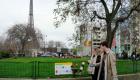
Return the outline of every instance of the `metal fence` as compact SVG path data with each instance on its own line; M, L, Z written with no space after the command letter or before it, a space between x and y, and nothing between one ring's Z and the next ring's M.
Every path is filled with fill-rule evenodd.
M135 60L131 61L133 60L119 60L121 61L117 61L117 66L116 64L118 74L122 75L120 74L126 74L139 73L140 71L140 61Z
M19 62L0 62L0 78L9 78L7 77L16 78L22 78L20 77L25 78L53 78L58 77L56 78L60 77L64 77L62 78L67 77L73 77L73 74L65 75L55 75L55 62L43 62L35 61L33 62L27 62L29 63L25 62L27 63ZM85 67L82 74L79 75L78 73L76 77L81 76L88 76L88 74L84 71L86 71L86 67ZM76 67L79 67L79 69L82 62L75 62L78 66Z
M58 78L64 77L62 78L67 77L82 77L80 76L85 77L90 76L87 71L87 64L85 65L83 70L80 74L78 73L77 72L76 76L71 75L73 74L67 75L55 75L55 62L43 62L35 61L33 62L24 62L26 63L22 62L0 62L0 78L22 78L20 77L25 78L53 78L58 77L56 78L60 77ZM117 68L118 74L127 74L136 73L140 72L140 61L123 60L122 60L118 61L117 62ZM77 68L78 70L80 67L82 62L74 62L78 65Z

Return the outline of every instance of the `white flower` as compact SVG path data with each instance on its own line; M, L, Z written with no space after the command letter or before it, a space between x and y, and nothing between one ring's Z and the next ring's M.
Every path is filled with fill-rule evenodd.
M85 65L85 62L82 62L82 65Z
M83 70L83 67L81 65L80 70Z

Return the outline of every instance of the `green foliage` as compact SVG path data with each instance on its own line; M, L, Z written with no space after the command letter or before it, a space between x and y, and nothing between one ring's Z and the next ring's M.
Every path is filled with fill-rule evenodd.
M77 48L73 48L72 51L75 56L77 53Z
M10 52L8 51L0 51L0 58L9 58L10 56Z
M79 46L77 47L72 49L73 54L75 54L76 55L78 51L84 50L83 49L83 47Z

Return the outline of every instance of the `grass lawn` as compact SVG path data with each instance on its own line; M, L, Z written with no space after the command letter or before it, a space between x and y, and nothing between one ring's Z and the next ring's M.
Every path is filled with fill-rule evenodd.
M66 75L56 76L55 73L55 63L62 62L69 62L76 63L78 65L77 68L80 68L81 63L83 62L87 62L88 59L90 59L85 57L81 58L74 59L66 58L68 59L57 58L43 57L40 57L36 58L18 58L14 59L16 58L1 59L0 62L0 77L29 77L31 78L36 77L40 78L53 77L51 78L58 77L71 77L74 75ZM137 66L132 64L134 63L130 60L120 60L118 61L117 62L117 68L118 74L126 74L133 73L137 71L140 72L140 61L137 62ZM84 69L82 73L79 75L77 75L77 77L84 76L89 76L89 74L87 72L87 64L86 64Z

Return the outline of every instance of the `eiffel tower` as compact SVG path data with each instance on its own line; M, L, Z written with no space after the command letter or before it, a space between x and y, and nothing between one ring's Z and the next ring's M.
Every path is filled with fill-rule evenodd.
M38 49L39 45L39 44L36 33L34 26L34 22L33 9L33 0L30 0L29 11L29 16L27 29L29 29L27 31L29 38L31 42L29 43L30 49Z
M34 28L34 23L33 10L33 0L30 0L29 13L29 24L28 22L29 27Z

